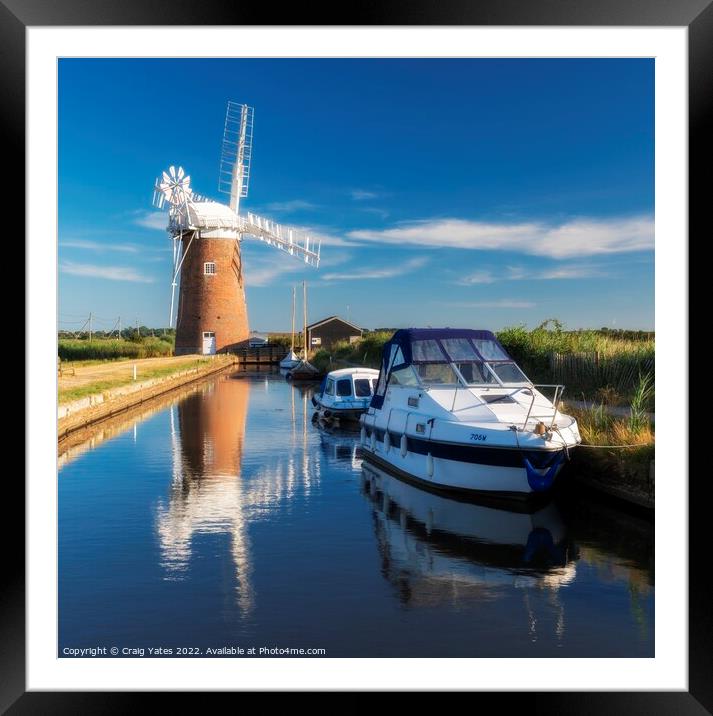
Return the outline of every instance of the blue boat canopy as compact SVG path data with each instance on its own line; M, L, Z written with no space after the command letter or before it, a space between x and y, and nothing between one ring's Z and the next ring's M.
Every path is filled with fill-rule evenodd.
M379 380L371 404L375 408L382 408L385 393L392 373L412 365L423 372L423 367L430 365L465 364L479 365L513 361L491 331L481 330L441 328L411 328L397 330L390 340L384 345Z

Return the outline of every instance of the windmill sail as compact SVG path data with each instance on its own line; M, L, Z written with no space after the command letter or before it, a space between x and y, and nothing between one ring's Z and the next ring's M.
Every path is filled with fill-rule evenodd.
M248 234L293 256L301 258L307 264L318 267L320 259L321 243L313 240L304 232L295 228L283 226L269 219L264 218L248 212L244 227L244 233Z
M240 198L247 197L248 193L252 147L254 109L246 105L229 101L227 106L222 147L218 187L219 191L230 196L229 207L238 214Z

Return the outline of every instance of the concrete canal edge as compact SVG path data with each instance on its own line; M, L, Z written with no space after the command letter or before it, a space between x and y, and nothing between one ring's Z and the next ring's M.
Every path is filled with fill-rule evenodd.
M217 365L212 362L203 367L197 367L184 370L168 375L122 386L72 402L58 405L58 423L57 430L59 445L75 432L86 429L178 388L236 368L239 364L235 356L218 356Z
M655 510L655 458L649 461L644 475L642 470L631 472L611 464L603 464L595 459L591 461L577 460L571 474L573 482L583 488L598 492L613 498L618 501L652 512Z

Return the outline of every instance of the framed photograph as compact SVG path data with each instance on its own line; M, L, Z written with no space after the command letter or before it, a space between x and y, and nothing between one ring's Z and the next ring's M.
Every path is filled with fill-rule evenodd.
M678 4L581 3L565 8L529 3L357 8L348 26L285 11L280 24L265 24L265 12L205 5L163 13L131 3L49 5L2 0L4 120L8 145L25 146L28 406L26 489L10 484L26 507L26 563L15 527L8 532L17 562L5 591L1 706L10 713L123 711L145 691L474 691L481 698L535 698L544 710L712 713L709 590L694 566L705 562L704 485L688 478L688 414L680 408L688 379L688 228L702 212L702 165L710 155L713 10L708 0ZM654 460L655 425L662 436Z

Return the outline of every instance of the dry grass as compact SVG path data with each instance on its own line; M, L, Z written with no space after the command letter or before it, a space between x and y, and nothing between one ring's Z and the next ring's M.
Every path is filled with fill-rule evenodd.
M115 361L98 365L93 362L76 366L75 375L66 375L59 379L58 400L60 404L80 399L89 395L100 394L112 389L124 386L133 382L133 365L137 364L137 381L141 381L164 377L193 368L198 368L207 364L225 360L224 356L198 358L194 356L180 359L171 358L136 361Z

